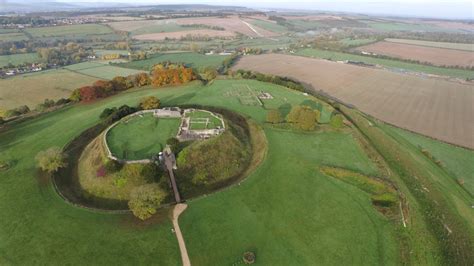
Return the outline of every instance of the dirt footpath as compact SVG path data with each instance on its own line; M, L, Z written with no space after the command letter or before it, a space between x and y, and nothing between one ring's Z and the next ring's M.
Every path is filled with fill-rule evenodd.
M175 206L173 210L173 218L172 220L175 232L178 242L180 250L182 261L183 266L189 266L191 265L189 257L187 251L183 236L178 223L178 219L180 215L187 207L187 205L182 203L175 205Z

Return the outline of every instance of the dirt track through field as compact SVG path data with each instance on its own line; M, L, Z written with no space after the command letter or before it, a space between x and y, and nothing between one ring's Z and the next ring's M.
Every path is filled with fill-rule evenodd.
M474 149L474 86L441 80L391 72L385 70L368 68L322 60L289 55L271 54L244 57L234 66L234 70L241 69L252 70L276 75L290 77L312 85L315 90L320 90L344 102L355 106L362 111L379 119L403 128L454 144Z

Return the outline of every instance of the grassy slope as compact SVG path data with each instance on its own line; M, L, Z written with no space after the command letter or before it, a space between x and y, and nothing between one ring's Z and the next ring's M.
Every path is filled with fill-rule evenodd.
M1 33L0 31L0 41L19 41L26 40L29 38L21 32L13 32Z
M144 60L134 61L127 63L119 64L119 66L128 68L144 70L150 70L156 64L168 61L175 63L182 63L186 64L191 67L196 68L214 67L216 68L221 65L222 62L227 56L213 55L208 56L196 53L171 53L169 54L159 54L153 55L149 58Z
M448 172L453 178L465 180L465 187L470 193L474 195L474 151L452 145L439 141L414 133L401 129L389 126L384 128L399 135L417 147L420 146L424 149L426 149L435 157L443 162Z
M324 265L348 264L357 265L380 265L386 263L390 264L396 262L396 251L390 225L372 207L368 196L354 187L325 177L318 172L317 166L321 164L336 164L342 167L347 167L368 173L375 173L374 169L350 135L338 133L299 134L266 128L266 133L269 144L269 152L263 165L241 185L229 191L193 201L180 220L191 258L195 265L208 265L212 264L229 265L239 260L244 251L251 250L256 252L258 265L308 265L317 262ZM363 243L363 245L347 245L347 243Z
M0 68L6 66L10 63L14 65L16 65L26 63L35 63L39 61L40 60L37 54L38 53L24 53L26 54L22 54L4 55L0 56Z
M303 56L310 57L314 57L328 59L335 61L341 61L348 60L364 62L370 64L378 64L389 68L402 69L410 71L428 73L428 74L443 75L454 77L463 78L470 78L474 77L473 71L458 69L452 69L409 63L404 62L395 60L377 58L366 56L350 54L346 53L329 51L317 49L304 49L296 52L296 54Z
M332 181L319 175L316 168L319 163L331 163L363 170L368 173L375 171L350 136L342 133L297 135L293 133L267 130L267 134L271 143L267 162L243 185L194 202L181 221L193 262L205 261L207 256L214 258L219 262L232 262L238 259L250 242L258 249L258 256L264 261L285 257L285 261L305 263L304 258L332 263L337 261L353 262L361 264L381 264L381 260L394 261L395 245L386 222L372 207L366 194L348 185ZM261 107L241 106L236 99L225 99L220 93L235 83L247 81L215 81L212 86L201 87L194 83L186 87L130 91L95 103L70 107L15 126L11 130L1 133L0 144L0 159L17 161L13 168L0 174L0 207L3 217L0 222L0 259L13 264L81 264L87 263L104 264L179 264L179 255L176 241L170 231L169 221L145 227L128 226L129 215L113 215L96 213L73 207L62 201L50 187L40 188L35 177L34 154L51 146L62 146L81 131L96 123L103 108L128 104L137 104L142 97L150 95L160 96L164 105L183 103L212 104L232 109L253 117L256 121L263 122L266 116ZM299 103L307 98L302 95L271 84L248 81L251 86L271 89L275 95L285 95L290 103ZM215 245L217 249L207 249L202 255L195 252L208 245ZM365 244L348 248L347 241ZM308 147L312 147L314 152L307 154ZM197 227L190 229L190 223L195 223ZM288 149L287 141L295 144ZM240 228L247 224L245 232ZM226 244L233 248L221 248Z
M166 144L167 139L176 136L180 123L180 119L157 119L151 114L145 114L143 118L138 117L134 117L126 123L123 122L118 124L108 132L107 137L107 142L112 153L118 158L132 160L149 159L155 154L163 150Z
M255 26L260 27L267 30L278 33L284 33L288 31L289 30L285 27L276 23L274 23L262 20L256 19L250 21L250 23Z

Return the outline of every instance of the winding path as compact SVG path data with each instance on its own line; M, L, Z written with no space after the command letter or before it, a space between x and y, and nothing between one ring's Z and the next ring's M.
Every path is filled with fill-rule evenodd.
M184 239L179 226L178 219L180 215L187 208L187 204L180 203L174 206L173 213L172 221L174 228L175 232L178 242L180 250L182 262L183 266L189 266L191 265L184 240Z

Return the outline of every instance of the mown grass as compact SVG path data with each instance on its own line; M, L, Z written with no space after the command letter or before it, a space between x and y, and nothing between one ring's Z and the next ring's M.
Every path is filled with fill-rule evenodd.
M410 71L431 74L448 76L460 78L473 78L474 76L473 72L468 70L444 68L404 62L396 60L376 58L372 57L352 54L346 53L323 50L317 49L308 49L310 48L297 51L296 54L303 56L320 58L335 61L343 61L348 60L362 62L369 64L375 64L383 66L389 68L398 69L402 69L406 71Z
M113 127L107 134L107 143L112 154L118 158L122 159L131 160L151 159L153 155L157 154L163 150L168 139L176 136L181 120L177 118L163 118L157 119L151 114L144 114L143 117L135 116L125 120L123 120Z
M327 164L354 169L368 175L375 175L377 171L350 134L339 132L314 133L306 134L265 128L269 149L265 161L246 181L229 189L192 202L180 220L193 265L230 264L239 260L243 252L250 249L257 251L257 262L264 264L311 264L316 261L322 264L345 264L376 265L397 263L397 244L394 239L392 224L372 208L368 195L347 184L335 182L317 172L318 165ZM272 84L242 80L218 80L208 87L193 82L188 86L156 89L152 88L133 90L93 103L76 105L15 125L0 134L0 161L14 162L11 168L0 173L0 207L2 214L0 221L0 258L8 264L147 264L176 265L180 263L179 249L166 212L162 212L154 222L146 226L135 222L130 214L111 214L99 213L74 207L64 202L49 185L40 186L36 176L34 157L38 152L52 146L61 147L84 130L96 124L103 109L125 104L136 105L143 97L153 95L159 97L164 105L193 104L212 105L228 108L251 118L261 125L265 120L265 113L262 107L240 105L237 99L224 97L221 93L238 83L268 90L275 96L286 98L289 104L298 104L308 97ZM362 243L350 246L346 243Z
M7 66L11 64L15 66L20 64L29 63L36 63L40 61L39 57L38 57L37 53L26 53L22 54L4 55L0 56L0 68Z
M156 54L147 59L118 64L118 66L135 69L150 71L154 65L165 62L169 61L175 63L182 63L190 67L195 68L199 70L208 67L216 68L219 67L227 56L215 55L203 55L203 54L184 52L186 53Z

